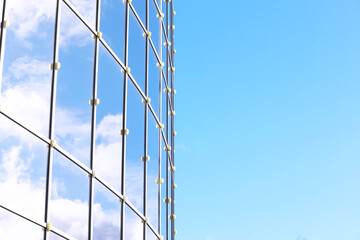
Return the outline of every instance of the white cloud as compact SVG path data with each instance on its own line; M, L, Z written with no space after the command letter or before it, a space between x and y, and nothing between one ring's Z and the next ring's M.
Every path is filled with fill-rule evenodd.
M48 111L49 113L51 74L48 63L40 60L32 59L28 56L24 56L17 59L9 66L9 75L5 76L4 79L1 97L0 99L2 110L3 111L21 122L25 122L35 130L45 135L47 135L49 116ZM0 124L0 130L2 133L0 136L0 141L12 135L18 136L19 132L13 124L8 121L4 121L4 125ZM27 142L31 143L29 134L21 134L22 138L27 138ZM9 128L14 131L8 131Z
M84 163L88 165L89 164L89 160L90 146L89 148L90 140L90 133L91 125L88 119L85 120L83 116L84 115L80 110L56 107L55 116L55 138L58 144L64 148L67 151Z
M60 47L66 47L72 43L81 46L83 46L91 42L92 38L92 34L83 24L72 12L67 6L63 5L60 26ZM95 4L94 6L95 1L89 0L73 0L72 2L74 6L83 16L87 22L90 26L94 26L95 22Z
M23 41L26 45L31 46L28 40L29 40L35 37L39 37L49 33L52 38L53 31L46 33L41 29L45 23L53 29L55 16L56 2L55 0L38 0L34 1L22 0L13 0L8 2L7 13L7 18L11 24L8 29L15 34L16 39ZM83 45L89 43L91 40L91 34L80 22L77 18L64 3L61 4L60 27L60 45L65 46L69 44ZM95 1L89 0L72 0L71 2L75 7L84 17L91 26L94 26L95 20Z
M13 146L6 151L2 150L2 156L0 168L1 177L0 188L0 193L7 193L0 195L0 203L11 208L16 209L25 214L40 220L43 216L42 212L44 201L44 190L38 187L44 184L40 181L35 184L30 181L29 174L29 170L31 159L28 158L31 156L25 156L29 159L23 159L21 152L25 150L20 146ZM24 204L24 200L26 197L28 201L28 204ZM37 209L36 213L33 209Z
M26 220L23 220L19 218L14 217L13 215L0 208L0 235L2 239L20 239L39 240L43 239L43 232L40 228L36 227L35 227L31 224L27 223Z
M87 239L88 229L88 203L77 200L72 200L61 198L52 201L51 208L51 217L55 226L59 226L59 228L67 232L71 236L75 237L77 239ZM107 212L102 209L101 205L96 203L93 205L94 223L95 233L99 227L114 229L119 229L118 223L118 219L113 217L117 214L111 211Z
M143 227L143 225L141 221L138 220L140 219L134 218L129 218L131 219L127 219L125 224L125 228L127 227L132 229L132 231L126 231L125 234L124 239L126 239L137 240L142 239L143 231L142 233Z
M35 1L21 0L14 0L8 1L7 12L8 18L11 24L11 29L15 34L17 38L24 39L31 36L33 34L38 31L39 26L41 22L50 20L54 19L55 9L55 0L39 0Z
M15 83L20 80L24 78L31 78L29 79L34 80L40 77L44 77L48 78L51 76L51 72L49 68L49 63L36 59L32 59L32 58L26 55L24 56L19 58L14 61L11 65L9 69L13 76L17 81L15 81ZM5 84L11 85L13 85L14 81L9 81Z
M103 118L97 127L97 137L104 141L115 142L121 142L121 137L119 133L120 130L122 126L122 117L121 113L116 115L108 115Z

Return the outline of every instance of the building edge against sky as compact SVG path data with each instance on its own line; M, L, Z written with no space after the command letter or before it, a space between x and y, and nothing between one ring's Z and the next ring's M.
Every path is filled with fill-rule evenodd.
M175 182L175 117L174 60L176 51L174 47L174 1L137 1L125 0L121 6L110 0L92 0L82 1L59 0L35 2L2 0L1 4L0 61L0 115L1 119L0 156L1 181L4 187L0 187L0 215L7 216L10 226L0 225L0 233L17 238L19 234L27 234L25 228L32 232L37 229L38 235L24 235L29 239L39 239L39 232L43 239L99 239L107 237L125 239L175 239L175 190L177 186ZM108 58L113 66L117 66L119 92L113 96L121 96L118 103L106 99L106 92L112 91L115 86L105 86L106 79L111 78L110 67L103 63L103 55ZM116 32L115 26L102 26L102 19L109 22L110 16L121 16L123 24L117 38L113 38L112 32ZM69 208L82 209L77 223L70 221L71 214L61 219L56 212L65 211ZM72 58L83 60L87 67L83 68L72 64ZM113 199L117 199L117 212L110 209L110 205L116 205ZM77 71L87 73L78 79ZM88 101L77 101L82 96L87 97ZM100 110L103 103L109 110ZM103 9L113 9L108 15ZM15 184L11 180L11 176L16 177ZM84 85L83 79L88 80L88 85ZM139 184L135 190L132 183ZM38 101L26 97L25 93ZM12 231L19 228L25 231Z

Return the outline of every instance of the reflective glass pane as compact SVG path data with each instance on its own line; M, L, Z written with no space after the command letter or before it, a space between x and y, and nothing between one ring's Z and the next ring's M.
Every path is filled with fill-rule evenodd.
M153 42L157 52L159 52L159 33L162 34L162 32L162 27L160 31L159 26L159 22L161 18L157 18L158 12L156 7L152 0L150 0L149 3L149 29L151 32L152 33L151 38ZM151 54L154 54L152 49L150 49ZM161 35L162 39L164 37Z
M61 1L60 30L60 47L65 50L67 46L83 46L92 42L92 33L88 29L66 4ZM96 0L71 0L76 9L84 16L86 22L93 28L95 27L95 4Z
M88 212L89 208L88 204L89 194L89 176L81 169L58 152L54 150L53 163L52 192L50 207L50 222L57 228L78 239L87 239L88 229Z
M88 24L93 28L95 28L96 8L96 0L69 0L69 1L73 6L82 16L87 23Z
M160 87L159 80L159 76L161 67L156 67L158 62L155 56L152 52L152 50L150 50L149 59L148 82L149 80L148 87L148 95L151 99L151 105L158 118L159 118L159 106L164 106L162 105L167 103L161 103L160 105L159 98L159 93L163 94L162 89L164 85L161 81L161 85ZM153 117L150 112L149 116L153 118ZM162 77L161 80L162 81Z
M0 208L0 235L2 239L10 240L27 239L42 239L43 237L43 228L40 227L26 220L7 211L2 208Z
M116 188L120 193L121 183L121 164L122 142L122 136L119 134L122 127L123 89L123 75L119 66L110 55L103 47L100 47L99 56L98 83L98 97L100 100L100 104L97 108L96 146L95 151L95 158L94 167L98 175L102 178L109 184Z
M90 155L91 121L91 107L88 102L92 97L93 69L94 41L88 32L86 36L89 41L84 41L78 38L86 29L77 18L72 17L74 26L78 26L81 30L73 36L71 36L71 42L66 35L67 29L61 25L59 60L61 67L58 71L57 92L56 98L55 123L55 137L58 144L89 167ZM61 19L65 19L73 15L67 6L62 3L61 14Z
M153 117L151 115L149 119L148 140L148 153L151 158L148 163L147 174L147 214L150 219L151 224L157 229L158 227L158 196L159 188L158 190L159 184L155 182L158 177L159 169L159 140L158 136L159 130L155 128L156 123Z
M45 189L45 181L48 149L47 144L40 141L35 137L2 115L0 115L0 194L0 203L9 208L31 218L41 221L44 219Z
M128 60L128 64L131 69L131 74L142 90L145 94L145 43L146 39L143 36L143 29L139 26L134 18L130 17L129 20L129 38L128 55L129 53ZM130 82L129 80L129 84L131 84Z
M146 235L147 239L152 240L158 240L158 238L156 236L148 226L146 226Z
M125 5L122 1L112 0L102 1L101 14L100 29L103 34L103 38L115 53L123 63L124 57L124 53L125 31Z
M169 219L168 217L170 214L170 205L163 203L163 199L167 198L171 198L170 191L171 185L170 180L170 176L168 168L170 165L168 160L166 151L162 151L162 166L161 170L162 174L162 178L164 179L164 182L161 187L161 213L161 217L162 235L165 236L166 230L166 222L170 223ZM169 226L170 228L170 224L169 223Z
M94 231L93 233L94 239L104 240L111 239L120 239L120 207L121 203L118 198L101 184L95 180L95 184L94 188L95 192L94 201Z
M134 204L142 213L143 209L143 165L142 158L144 154L144 105L141 97L133 85L132 86L128 79L130 85L128 87L128 100L127 123L127 127L129 130L129 134L126 138L126 167L125 171L126 185L126 194L133 205Z
M135 240L142 240L143 238L143 221L127 206L126 205L125 212L124 232L124 239Z
M145 6L146 1L132 1L132 5L140 19L144 26L146 25L146 4ZM135 19L135 16L131 10L129 11L131 12L130 17L131 17Z
M3 107L3 111L21 122L25 122L28 127L40 132L44 135L48 136L49 114L50 102L51 72L49 65L52 61L53 53L55 0L33 2L20 0L21 1L7 1L7 19L11 23L7 28L3 72L3 80L1 88L1 102Z
M53 232L50 232L49 235L49 239L52 240L63 240L66 239L62 237Z

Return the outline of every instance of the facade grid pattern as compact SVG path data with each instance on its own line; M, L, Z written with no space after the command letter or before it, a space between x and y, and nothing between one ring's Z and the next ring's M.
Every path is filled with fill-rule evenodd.
M50 232L64 239L75 239L72 235L52 224L50 218L54 153L60 154L88 175L88 186L82 186L89 189L87 235L89 240L95 239L93 234L94 224L94 184L100 184L107 189L120 201L120 239L125 240L126 209L130 209L143 222L142 239L169 239L174 240L176 232L175 227L175 151L174 104L176 92L174 82L174 55L176 51L174 47L174 0L152 0L134 0L144 4L145 14L145 22L141 19L131 0L124 0L125 12L123 39L124 37L124 54L123 59L115 53L102 35L100 24L101 0L96 0L95 25L89 24L87 20L70 0L56 0L55 11L53 46L51 69L51 85L48 128L47 137L25 122L8 113L0 107L0 115L14 123L18 127L24 129L39 141L48 145L46 167L44 218L42 222L0 202L0 208L25 220L43 229L43 239L50 239ZM93 51L92 95L90 101L91 108L90 149L90 162L89 167L57 143L54 128L57 117L55 113L57 92L58 72L61 71L59 60L59 39L61 24L61 7L67 7L86 28L90 35L93 35ZM97 108L99 103L98 94L99 47L103 47L120 69L123 74L123 79L117 79L123 83L122 102L122 128L120 129L122 149L119 158L121 162L121 184L120 191L106 181L103 176L95 172L94 164L95 158ZM134 85L144 104L143 134L142 179L143 177L142 212L128 198L126 190L126 163L127 137L131 130L127 128L127 113L132 111L127 102L128 84ZM156 228L148 214L148 201L147 197L148 181L148 162L150 158L148 153L149 139L148 129L156 126L149 125L149 118L155 121L158 134L157 148L158 153L157 166L157 217ZM144 86L141 86L131 73L129 62L129 29L133 27L130 23L130 18L134 18L143 33L145 49ZM2 0L2 8L0 38L0 91L2 83L4 60L6 45L7 17L8 13L7 6L10 0ZM149 88L150 84L158 86L158 103L152 105L149 95ZM149 19L158 19L159 36L150 35ZM158 68L158 79L149 79L149 68ZM157 66L151 66L148 59L152 56L156 58ZM157 16L150 16L149 9L150 5L156 9ZM162 178L162 167L166 170L164 185ZM155 45L154 40L155 37L159 45L158 50ZM166 198L162 201L163 191L164 186ZM166 63L162 61L165 54ZM165 159L161 158L165 151ZM166 98L165 104L161 101ZM158 111L154 108L158 105ZM150 237L148 230L152 232ZM166 115L162 113L166 110Z

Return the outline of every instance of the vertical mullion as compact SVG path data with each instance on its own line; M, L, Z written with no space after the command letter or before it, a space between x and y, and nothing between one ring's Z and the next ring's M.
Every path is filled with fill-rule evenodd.
M53 146L54 130L54 122L55 108L56 96L57 74L57 70L55 66L58 60L58 50L59 42L58 44L59 37L60 15L60 0L57 0L56 7L55 21L54 40L53 52L52 71L51 95L50 101L49 132L49 138L51 141L48 151L47 168L46 178L45 201L45 214L44 219L45 223L49 223L49 207L51 199L51 185L52 173L53 153L53 149L52 144ZM48 233L46 229L44 231L44 239L47 240L48 238Z
M175 111L174 96L175 93L174 88L174 70L170 72L171 76L171 97L172 109L174 112L170 115L171 117L171 157L173 165L174 167L175 165L174 152L175 147L174 144L174 115ZM171 35L170 40L172 44L171 45L171 52L170 52L172 64L171 64L174 68L174 27L173 29L174 23L174 17L173 1L171 1L170 6L170 26L171 24L170 33ZM174 216L175 209L174 208L175 199L174 186L175 169L172 169L171 174L171 196L172 200L171 205L171 215ZM171 219L171 239L174 240L175 236L175 220L173 216Z
M169 213L169 200L168 202L169 196L169 163L170 159L169 152L168 150L166 153L167 158L166 165L166 200L167 198L166 205L166 239L168 240L169 238L169 217L168 219ZM169 94L166 94L167 101L166 108L166 140L169 146L169 118L167 112L168 114L169 108ZM170 65L169 60L169 51L167 50L166 53L166 60L167 64L166 69L166 76L167 86L169 86L169 72L168 70ZM166 14L165 12L166 18L166 26L168 26L168 20L169 22L168 15L168 9L169 7L168 0L166 0ZM167 37L166 48L167 49L168 49L169 41ZM166 36L168 36L168 29L167 27L165 28L166 32ZM167 93L169 93L168 89L167 88Z
M94 58L93 77L93 81L92 104L92 112L91 135L91 141L90 164L90 168L93 172L94 170L95 144L95 140L96 136L95 137L96 121L96 106L95 102L97 97L97 92L98 70L98 63L99 41L100 36L96 36L94 43ZM88 239L91 240L93 239L93 209L94 187L94 172L91 173L89 180L89 201L88 234ZM100 7L101 3L100 0L97 0L96 5L95 31L98 32L100 31Z
M122 129L123 133L122 134L122 140L121 173L122 173L121 178L121 193L123 196L123 201L121 205L121 224L120 228L121 234L119 239L124 240L124 231L125 209L125 202L124 200L126 199L125 194L125 174L126 152L126 133L127 101L127 78L128 70L127 72L128 66L128 46L129 24L129 7L130 1L126 0L125 11L125 31L124 54L124 62L125 68L123 72L124 72L123 94L123 110Z
M145 43L145 94L146 98L144 102L145 103L145 107L144 112L145 110L144 119L144 156L143 160L144 164L144 179L143 200L143 213L146 219L147 217L147 167L148 155L147 157L148 143L148 63L149 41L149 0L145 0L146 16L146 24ZM144 221L143 230L143 239L146 240L146 221Z
M1 95L2 84L3 68L3 64L5 47L6 33L6 27L4 23L6 18L6 0L3 0L3 6L1 22L0 39L0 97Z
M161 67L162 59L162 19L161 15L162 11L162 0L159 0L159 7L160 11L159 18L159 59L160 57L159 75L159 122L162 123L162 65ZM161 183L161 154L162 154L161 150L161 146L162 138L161 133L162 129L159 125L158 142L158 152L159 156L158 161L158 232L161 236Z

